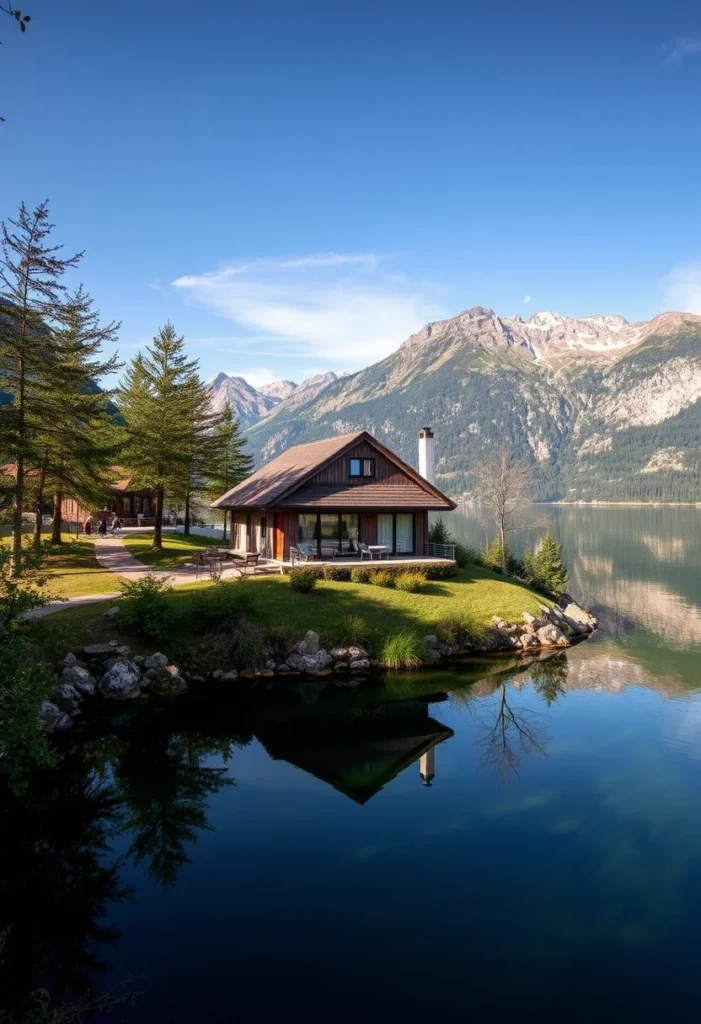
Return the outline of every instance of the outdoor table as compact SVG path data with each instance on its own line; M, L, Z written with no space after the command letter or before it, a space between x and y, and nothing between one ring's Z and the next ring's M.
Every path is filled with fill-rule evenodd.
M371 556L371 560L374 560L376 553L381 560L383 554L389 554L390 548L386 545L372 544L368 544L367 547L370 552Z

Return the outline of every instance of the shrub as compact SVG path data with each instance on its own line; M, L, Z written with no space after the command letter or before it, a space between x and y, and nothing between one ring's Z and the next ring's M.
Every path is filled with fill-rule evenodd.
M53 681L46 666L28 644L13 630L3 635L0 645L0 774L14 792L23 792L26 787L28 774L34 766L49 767L56 763L56 756L47 738L38 724L37 716L40 705Z
M351 569L351 573L350 577L352 582L363 584L369 584L373 570L368 567L356 566Z
M25 547L22 551L22 576L19 578L12 575L12 559L10 549L0 546L0 633L27 611L45 604L47 600L44 588L48 578L41 571L40 558L33 552Z
M487 628L466 614L449 616L437 623L435 630L436 634L441 641L452 646L463 647L469 644L480 642Z
M162 578L151 572L136 581L125 581L120 585L123 594L122 611L126 622L139 634L158 641L167 641L174 631L175 621L175 613L169 597L172 590L168 577Z
M340 565L329 564L322 567L323 579L332 581L347 582L351 580L351 567Z
M461 543L455 543L455 558L457 566L463 569L467 568L471 565L484 565L483 560L481 555L478 550Z
M423 663L424 646L421 640L413 633L408 630L404 630L386 639L383 644L380 655L381 663L391 669L413 669L418 667Z
M284 625L278 625L270 628L267 633L267 642L271 649L271 656L274 657L276 662L281 663L285 661L287 657L291 652L297 640L297 635L291 627Z
M365 619L358 615L350 615L345 617L343 624L343 633L341 639L343 643L353 646L366 646L372 632Z
M188 642L182 653L182 659L192 671L203 674L219 668L243 670L257 668L263 664L265 639L263 629L244 615L232 620L228 628L205 633L196 640Z
M453 542L451 532L442 519L439 519L430 526L428 534L428 539L430 543L443 544L448 544Z
M417 571L407 571L398 575L396 579L396 588L401 591L412 593L417 593L425 589L427 582L427 578L424 573Z
M502 547L499 538L495 537L485 550L482 556L482 559L485 566L497 572L502 572L503 561L508 561L509 554L508 549L505 553L505 559L503 556Z
M303 568L292 568L289 572L289 580L291 588L297 592L302 593L310 593L316 586L318 575L313 569Z
M389 570L379 569L372 574L370 581L373 585L386 588L394 588L396 584L396 576L399 575Z

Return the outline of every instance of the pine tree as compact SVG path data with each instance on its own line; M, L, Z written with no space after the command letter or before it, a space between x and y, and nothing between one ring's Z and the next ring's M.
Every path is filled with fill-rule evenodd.
M184 535L190 536L192 503L197 494L205 489L211 461L216 458L217 448L216 429L222 419L221 415L211 411L211 397L208 387L202 382L197 374L193 373L187 383L189 404L187 409L183 408L182 431L182 463L177 469L176 476L166 484L169 497L184 508Z
M67 298L57 317L56 339L60 349L62 365L61 386L53 402L54 420L36 424L38 462L33 468L34 495L36 504L34 546L38 550L41 540L41 519L45 493L51 488L54 509L52 543L61 544L62 508L63 493L67 492L86 503L102 503L107 492L111 465L119 450L119 439L109 411L109 393L101 390L97 382L106 374L115 372L119 366L116 355L102 362L99 357L103 343L115 343L119 324L113 323L102 326L92 299L81 286Z
M3 390L11 395L11 404L2 407L4 445L14 466L14 479L12 513L12 550L13 572L20 576L22 568L22 517L24 508L26 474L31 465L38 463L42 438L41 427L56 422L59 399L66 386L67 369L55 326L63 307L62 274L79 263L82 253L66 258L59 256L60 247L47 244L53 227L48 218L48 202L43 202L30 213L22 203L16 219L2 224L2 259L0 263L0 374Z
M508 561L508 548L505 552L499 537L497 535L489 544L485 550L483 556L484 565L498 572L506 572L505 567Z
M548 592L558 597L567 590L568 576L563 557L563 546L555 541L549 529L534 557L535 567L535 577L534 582Z
M184 338L177 336L174 326L169 322L158 333L145 354L139 353L129 366L119 393L119 407L125 421L124 465L131 471L136 485L153 487L156 494L156 505L153 549L162 550L162 527L165 490L168 482L184 479L191 456L190 446L192 423L193 395L192 380L197 374L198 361L188 361L184 354Z
M220 497L247 477L253 471L253 460L245 451L246 439L242 436L239 422L227 402L220 422L214 433L214 450L213 457L208 469L208 482L207 489L213 499ZM224 508L223 540L227 540L227 520L228 512Z

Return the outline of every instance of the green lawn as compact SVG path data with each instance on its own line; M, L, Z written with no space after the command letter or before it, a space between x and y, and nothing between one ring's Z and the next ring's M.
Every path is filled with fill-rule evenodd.
M519 620L523 611L537 612L544 599L523 586L506 580L486 569L474 567L468 570L459 570L455 577L430 583L425 593L414 594L362 584L320 581L312 594L305 595L294 592L285 576L255 577L226 582L222 586L243 588L244 604L249 616L265 628L285 625L301 635L308 629L319 629L330 642L343 640L348 616L361 616L377 641L402 629L409 629L422 636L432 631L440 621L457 616L467 617L476 625L488 625L493 615ZM74 637L75 646L96 639L130 639L119 622L100 618L108 604L101 604L59 612L46 621ZM179 613L178 639L181 644L186 635L199 636L201 625L191 613L194 592L214 585L207 582L173 589L170 599Z
M94 545L93 541L83 537L77 540L75 534L64 531L62 535L65 545L65 549L56 554L46 554L42 567L48 577L47 594L50 599L63 598L93 594L109 594L119 590L119 580L114 574L100 567L94 555ZM10 528L3 525L0 529L0 545L10 545ZM42 540L49 542L51 535L51 528L45 528L42 533ZM32 533L32 527L28 525L26 531L28 538Z
M186 537L182 534L165 531L162 536L163 542L163 551L156 551L152 549L153 533L129 534L123 536L124 542L127 549L133 556L148 566L167 568L173 568L187 564L191 561L193 553L203 548L215 545L227 546L220 538L214 538L196 535Z

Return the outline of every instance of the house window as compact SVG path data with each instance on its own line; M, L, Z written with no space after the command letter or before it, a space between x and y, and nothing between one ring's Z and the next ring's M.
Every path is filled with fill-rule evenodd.
M380 513L377 517L377 543L390 549L392 553L399 555L404 554L412 554L414 550L414 513L402 513L398 514Z
M375 458L351 458L349 461L349 477L375 477Z
M265 539L267 531L267 521L266 517L261 517L261 523L260 527L261 535L261 539Z

